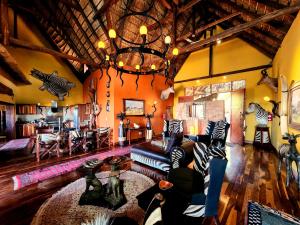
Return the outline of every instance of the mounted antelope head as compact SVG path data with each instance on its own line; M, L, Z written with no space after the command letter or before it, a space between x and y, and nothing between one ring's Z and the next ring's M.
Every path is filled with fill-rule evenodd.
M270 87L273 91L277 93L278 89L278 80L277 78L273 78L269 76L266 69L264 69L261 71L262 77L258 82L257 85L265 84Z
M161 92L161 94L160 98L163 100L167 100L168 99L170 94L173 93L175 93L174 88L174 86L168 86L170 87L166 89Z

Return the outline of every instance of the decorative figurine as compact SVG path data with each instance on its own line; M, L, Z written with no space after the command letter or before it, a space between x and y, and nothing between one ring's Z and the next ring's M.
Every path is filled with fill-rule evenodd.
M120 121L118 133L119 135L119 144L120 146L124 146L125 145L126 137L126 131L124 123L124 118L125 120L126 116L124 112L119 112L121 113L117 114L117 117Z
M103 161L96 159L92 159L87 161L79 168L79 171L85 173L86 183L86 187L85 191L81 196L79 201L79 205L97 205L99 206L103 204L105 195L105 192L101 182L99 180L95 175L95 174L102 165ZM90 187L92 187L91 191Z

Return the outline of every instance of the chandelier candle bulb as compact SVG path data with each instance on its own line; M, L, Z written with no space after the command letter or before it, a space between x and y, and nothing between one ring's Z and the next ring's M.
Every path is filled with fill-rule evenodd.
M166 36L164 42L165 40L165 44L169 45L171 42L171 37L170 36Z
M153 63L151 66L152 71L153 70L157 69L156 68L156 67Z
M116 31L114 29L110 29L109 32L109 37L113 39L116 38Z
M148 31L146 26L144 25L142 25L139 30L140 34L143 35L147 35L147 33Z
M119 66L122 67L124 66L124 63L121 61L119 61Z
M105 43L103 41L99 41L98 44L98 48L100 49L104 49L105 47Z
M179 52L178 48L175 47L172 52L174 56L176 56L180 53Z
M106 55L106 59L105 57L106 61L107 61L111 60L110 59L109 55Z
M135 69L136 67L136 70L140 70L140 65L136 65Z

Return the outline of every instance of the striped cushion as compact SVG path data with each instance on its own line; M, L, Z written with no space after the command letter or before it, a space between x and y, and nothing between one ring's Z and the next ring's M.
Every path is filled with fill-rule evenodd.
M212 121L208 121L208 122L205 133L207 135L211 135L213 131L215 126L215 122Z
M170 120L169 123L169 132L172 133L182 133L183 131L183 121L181 120Z
M202 174L203 177L205 175L205 171L207 166L208 158L208 151L207 147L204 143L196 142L193 149L194 153L194 160L195 158L194 169L198 172Z
M226 159L226 152L225 145L224 147L220 141L218 141L214 143L209 147L209 158L215 158Z
M216 122L215 125L212 135L212 138L215 139L224 139L225 137L225 128L227 124L227 122L223 120Z

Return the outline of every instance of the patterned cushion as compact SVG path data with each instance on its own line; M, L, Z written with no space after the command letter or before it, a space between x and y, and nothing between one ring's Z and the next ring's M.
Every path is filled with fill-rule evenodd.
M215 126L215 122L212 121L208 121L208 122L205 133L207 135L211 135L213 131Z
M169 123L169 132L170 134L175 133L182 133L183 131L183 121L181 120L170 120Z
M215 141L217 142L213 142L211 146L209 148L209 158L215 158L226 159L226 152L225 145L224 147L220 141Z
M227 124L227 122L223 120L216 122L215 125L212 135L212 138L215 139L224 139L225 137L225 128Z
M205 174L206 169L208 160L208 151L207 147L204 143L198 142L196 142L193 149L194 153L194 160L195 158L194 168L196 171L200 173L204 176Z
M168 142L167 146L166 151L169 152L171 151L173 147L178 146L180 146L182 142L183 138L183 134L181 133L173 133L169 141Z

